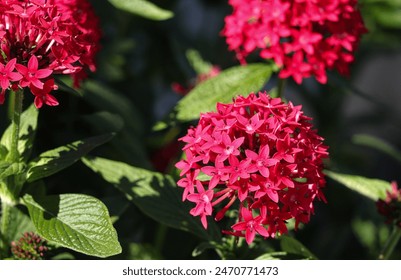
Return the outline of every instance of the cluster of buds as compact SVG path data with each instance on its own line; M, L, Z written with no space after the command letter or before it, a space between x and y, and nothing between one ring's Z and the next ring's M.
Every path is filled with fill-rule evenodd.
M235 51L239 60L244 63L247 56L254 51L258 51L260 56L265 59L272 59L281 69L279 77L283 78L292 77L299 85L303 78L314 76L321 83L327 83L326 69L335 69L345 76L349 71L349 65L354 59L354 53L359 43L361 35L367 31L364 25L359 11L357 7L357 0L336 0L316 1L294 0L228 0L233 9L233 13L225 18L225 26L222 32L230 49Z
M74 84L78 87L79 81L86 77L86 70L95 71L94 58L99 49L100 31L97 18L90 3L86 0L0 0L0 86L1 90L0 97L0 103L4 102L6 91L28 88L35 97L34 103L38 109L45 104L51 106L59 105L56 99L51 93L57 87L54 82L53 74L68 74L74 78Z
M328 156L327 148L323 143L323 138L317 135L308 117L304 116L300 106L295 106L291 103L286 104L279 98L272 98L264 92L258 94L251 94L247 97L238 96L231 104L217 104L217 112L210 112L201 115L198 125L189 129L186 135L179 140L185 143L183 150L186 158L176 164L182 177L177 183L183 190L183 199L195 203L195 207L189 213L194 216L199 216L204 227L207 228L207 216L214 216L216 222L224 218L227 211L233 208L238 209L238 218L236 223L223 233L245 237L248 243L252 242L256 234L266 237L273 237L278 233L287 233L286 221L295 218L297 228L299 223L307 223L314 210L313 201L317 199L326 200L321 190L325 184L322 159Z
M14 258L18 260L39 260L44 259L46 254L49 250L49 248L46 241L39 236L32 232L26 232L17 242L13 241L11 244L11 251Z
M386 192L386 197L384 200L380 199L376 202L378 212L386 218L386 223L395 225L401 228L401 189L398 189L397 182L392 182L391 185L392 189Z

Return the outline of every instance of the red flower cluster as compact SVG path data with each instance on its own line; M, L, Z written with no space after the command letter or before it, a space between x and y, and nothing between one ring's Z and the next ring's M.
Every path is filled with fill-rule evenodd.
M98 19L95 15L91 5L85 0L0 0L0 84L1 90L0 103L4 102L5 94L8 89L29 88L35 97L35 104L38 109L44 104L51 106L58 105L57 99L49 93L56 88L51 74L69 74L73 76L76 87L81 79L85 77L85 70L95 71L94 57L99 48L100 32L98 25Z
M188 200L197 204L189 213L194 216L200 216L203 226L207 229L207 216L213 216L219 222L231 206L238 205L238 222L232 226L232 231L223 231L227 234L246 237L246 242L251 243L257 233L265 237L274 237L276 232L287 233L286 221L295 217L296 225L308 222L314 210L313 203L315 198L325 200L321 189L326 184L322 171L322 159L328 156L327 147L322 144L323 139L312 128L309 118L303 115L301 107L283 103L280 98L272 98L265 93L252 94L247 97L237 97L232 104L217 104L217 112L203 113L196 128L189 128L187 135L179 139L187 144L183 148L186 158L177 163L176 167L181 170L180 176L184 176L176 183L184 189L183 200ZM224 206L213 212L213 208L224 201L228 202Z
M335 69L345 75L349 73L348 66L354 59L353 53L357 48L361 35L366 32L360 13L357 7L357 0L328 0L322 1L300 0L228 0L234 10L233 13L225 18L225 26L222 32L230 49L235 51L239 60L244 64L246 56L259 49L259 55L265 59L273 59L278 66L282 68L279 75L280 79L292 76L299 85L303 79L314 75L318 81L323 84L327 82L326 69Z
M376 204L378 212L386 218L386 223L396 225L401 228L401 189L398 189L398 186L396 182L392 182L391 184L392 188L391 191L387 191L387 195L385 199L384 200L380 199L376 202Z

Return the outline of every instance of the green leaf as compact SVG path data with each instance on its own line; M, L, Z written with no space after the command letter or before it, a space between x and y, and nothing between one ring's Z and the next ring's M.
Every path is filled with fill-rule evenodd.
M37 121L39 112L32 103L32 105L22 113L21 118L19 134L18 150L20 154L23 161L27 161L30 157L36 132L37 126ZM10 125L6 130L3 135L0 141L0 144L5 146L10 151L11 144L12 126Z
M182 202L182 192L177 188L175 183L171 176L134 167L123 163L101 158L84 158L83 162L95 172L102 176L103 179L112 184L125 194L127 198L131 201L144 213L153 219L161 223L171 227L191 232L204 239L211 240L220 240L220 233L214 222L210 220L208 230L204 229L199 220L199 218L191 216L189 212L190 207L188 203Z
M401 152L395 148L395 147L381 139L370 135L362 134L357 134L352 137L352 141L353 143L369 147L380 151L392 157L400 163L401 163Z
M308 250L304 245L295 239L289 236L284 235L280 237L280 244L282 251L286 252L286 253L298 255L304 257L308 259L317 259L315 255Z
M222 72L217 76L203 82L197 86L183 98L179 102L176 107L177 114L176 118L181 121L189 121L197 119L200 117L200 113L205 112L214 111L216 107L217 102L223 103L227 103L231 102L233 97L240 95L246 96L261 89L270 77L271 73L271 66L264 64L250 64L246 66L238 66L230 68Z
M374 9L371 9L371 12L374 16L378 23L387 28L401 29L401 10L399 7L398 9L393 7L389 6L376 5Z
M10 210L10 215L9 220L10 218L9 226L7 227L7 231L5 235L6 239L10 242L19 239L26 232L34 232L35 228L31 220L27 214L23 213L20 209L16 207L12 207Z
M46 239L59 245L88 255L100 257L106 257L121 253L121 247L118 241L117 234L110 220L108 210L102 202L95 198L87 195L77 194L63 194L34 198L29 195L24 195L23 200L28 209L31 218L36 228L38 234Z
M3 162L1 163L0 164L0 180L1 180L9 176L19 174L23 172L25 165L26 164L20 163L14 163L10 164L9 162Z
M207 250L209 249L213 249L214 250L218 248L218 245L214 242L201 242L192 252L192 257L197 257Z
M288 253L286 252L269 252L271 253L266 253L262 255L261 255L254 260L278 260L287 259L288 255Z
M77 161L88 153L93 149L98 146L103 144L110 140L113 136L113 134L106 134L99 136L93 137L82 140L76 141L65 146L59 147L41 154L37 159L30 163L30 167L27 173L27 181L30 182L43 178L47 177L56 173L68 167Z
M117 8L149 19L154 20L165 20L170 18L174 16L172 12L161 8L150 2L143 0L109 0L110 3Z
M75 95L83 97L81 96L83 96L82 92L79 91L73 87L73 79L69 76L64 76L62 77L55 77L55 80L59 90Z
M324 172L327 176L352 190L353 190L375 201L379 199L385 199L386 195L386 190L391 190L391 185L389 182L377 179L373 179L355 175L351 175L338 173L331 171L325 170Z

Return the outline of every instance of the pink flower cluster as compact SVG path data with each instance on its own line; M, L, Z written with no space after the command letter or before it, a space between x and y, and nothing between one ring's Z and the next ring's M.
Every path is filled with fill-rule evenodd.
M314 75L316 80L323 84L327 82L326 69L335 69L345 76L349 71L349 64L355 59L353 54L359 43L361 35L367 31L364 25L359 11L357 7L357 0L326 0L322 1L310 0L228 0L233 8L233 13L225 18L225 26L222 32L230 49L235 51L239 60L245 64L245 58L257 49L261 58L268 59L273 59L278 66L282 68L279 75L280 79L292 76L299 85L303 79Z
M314 210L313 202L316 198L325 200L321 189L326 184L322 171L323 166L322 159L328 156L327 148L323 143L323 138L317 135L310 122L310 118L304 116L300 106L295 106L291 103L285 104L280 98L272 98L264 92L245 97L239 96L230 104L217 104L217 111L202 114L197 126L189 129L186 135L180 139L185 143L183 150L186 157L177 163L176 167L181 170L178 186L183 188L183 201L188 200L196 204L189 214L199 216L204 227L207 228L207 216L213 216L217 222L222 219L230 208L238 209L238 222L223 233L239 236L245 236L247 242L251 244L256 234L266 237L273 237L278 233L287 233L286 221L295 217L296 225L308 222Z
M59 105L56 99L50 92L57 88L51 74L71 74L77 87L80 80L84 78L86 70L95 71L94 57L99 48L100 32L98 25L98 20L88 0L0 0L0 84L1 90L0 103L4 102L6 92L10 89L28 88L35 97L34 103L38 109L44 104L51 106Z
M386 197L384 200L380 199L376 202L376 206L379 213L386 218L386 223L395 225L401 228L401 189L399 189L397 184L395 181L391 183L392 190L386 192Z

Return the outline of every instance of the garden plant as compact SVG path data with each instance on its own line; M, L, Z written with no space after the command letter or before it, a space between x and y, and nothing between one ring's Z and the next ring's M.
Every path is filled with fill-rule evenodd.
M0 0L0 130L0 259L335 259L401 259L401 191L397 184L401 179L401 115L400 110L401 4L400 0L158 0Z

